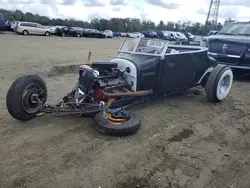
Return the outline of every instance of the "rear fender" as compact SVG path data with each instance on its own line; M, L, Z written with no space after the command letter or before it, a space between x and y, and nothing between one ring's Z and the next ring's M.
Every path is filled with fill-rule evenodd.
M204 72L197 84L198 85L202 84L203 82L204 84L204 78L207 78L209 75L218 64L218 62L212 57L208 56L209 61L212 62L210 67Z
M214 67L209 67L204 73L201 77L197 84L198 85L202 84L203 82L204 84L204 79L208 77L211 72L213 71Z

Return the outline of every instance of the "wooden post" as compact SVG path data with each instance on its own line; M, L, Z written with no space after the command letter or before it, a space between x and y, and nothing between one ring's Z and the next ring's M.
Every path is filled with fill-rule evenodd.
M91 67L92 63L92 55L91 57L92 54L90 50L88 57L88 61L87 62Z

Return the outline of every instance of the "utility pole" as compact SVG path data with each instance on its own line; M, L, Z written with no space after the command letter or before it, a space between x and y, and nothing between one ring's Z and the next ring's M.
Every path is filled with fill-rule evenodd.
M207 16L206 22L205 23L204 34L206 34L209 22L212 24L212 28L213 28L217 25L218 21L218 17L220 2L220 0L211 0L208 13Z

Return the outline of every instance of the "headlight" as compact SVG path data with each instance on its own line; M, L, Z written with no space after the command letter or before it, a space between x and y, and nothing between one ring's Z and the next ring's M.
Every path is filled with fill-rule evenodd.
M207 47L207 42L205 40L201 40L200 45L200 46L205 47Z

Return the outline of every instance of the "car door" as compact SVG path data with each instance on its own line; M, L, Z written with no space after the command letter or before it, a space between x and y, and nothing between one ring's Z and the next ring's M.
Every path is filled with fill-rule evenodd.
M206 55L207 54L199 53L181 53L181 50L179 53L175 54L165 55L165 59L163 60L162 67L162 76L161 87L164 92L171 92L175 90L180 90L192 85L193 82L195 78L197 72L202 71L204 64L205 60L203 60Z
M43 35L45 32L45 27L39 24L37 24L37 34L39 35Z
M37 25L36 23L29 23L28 26L30 34L34 34L37 35L38 34L38 30Z

